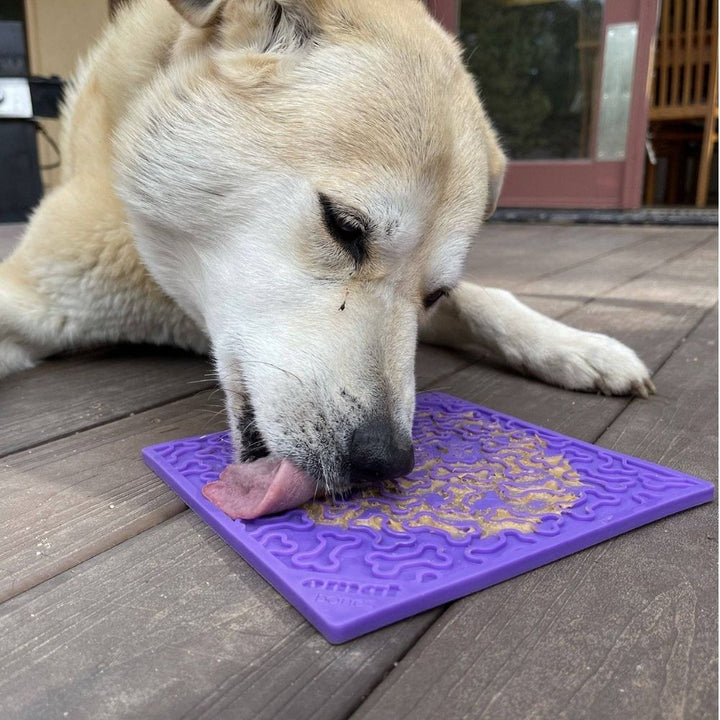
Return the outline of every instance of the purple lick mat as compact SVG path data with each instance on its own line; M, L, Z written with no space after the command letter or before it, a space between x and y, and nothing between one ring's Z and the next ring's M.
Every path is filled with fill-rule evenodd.
M146 462L172 489L314 625L330 642L340 643L512 577L652 521L713 499L714 486L706 481L592 445L438 392L418 395L414 429L416 466L412 474L340 502L316 501L290 511L252 521L232 520L202 495L202 484L215 480L231 459L231 445L226 432L151 446L142 452Z

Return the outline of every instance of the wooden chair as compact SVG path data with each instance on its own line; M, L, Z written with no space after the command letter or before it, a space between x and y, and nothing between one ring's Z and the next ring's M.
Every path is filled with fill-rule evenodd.
M695 139L701 144L695 198L696 206L707 205L709 178L714 147L717 142L718 92L717 64L718 42L717 7L716 0L662 0L661 19L655 57L655 65L649 117L651 128L659 146L667 148L671 144ZM654 195L655 177L655 165L649 165L646 183L645 201L650 204ZM671 174L678 173L676 163L671 160ZM681 152L677 149L670 154L677 159ZM677 177L670 177L671 182L677 182Z

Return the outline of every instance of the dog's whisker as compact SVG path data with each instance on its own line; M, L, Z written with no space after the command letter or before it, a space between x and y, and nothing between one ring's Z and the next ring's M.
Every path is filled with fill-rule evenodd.
M204 417L203 424L201 430L201 434L205 433L204 432L219 416L224 414L224 410L215 411L205 410L201 409L201 413Z
M255 359L245 359L241 362L246 363L252 363L266 365L286 374L292 377L298 381L301 385L305 385L302 379L294 373L273 363L267 361L263 361Z
M216 388L209 392L210 393L208 397L208 402L214 401L217 398L218 394L223 392L222 388Z

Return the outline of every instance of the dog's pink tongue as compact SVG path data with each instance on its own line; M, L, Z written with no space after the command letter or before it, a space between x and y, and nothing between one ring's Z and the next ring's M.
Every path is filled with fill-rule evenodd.
M218 481L207 483L202 488L203 495L233 519L253 519L296 507L310 500L315 496L316 485L306 473L300 470L287 460L274 458L262 458L250 463L238 463L227 466L220 474Z

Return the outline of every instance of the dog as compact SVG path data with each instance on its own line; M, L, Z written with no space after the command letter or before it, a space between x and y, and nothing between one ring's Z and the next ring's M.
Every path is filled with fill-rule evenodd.
M654 390L647 369L633 351L609 337L575 330L529 309L504 290L478 287L461 280L467 250L497 202L507 161L455 41L431 17L418 0L131 0L119 13L77 73L67 95L63 115L61 184L41 201L16 251L0 266L0 376L28 368L57 352L116 342L168 344L212 355L224 393L236 459L244 462L267 454L287 460L328 495L342 495L363 484L408 473L413 466L414 359L417 341L495 354L513 368L564 388L646 396Z

